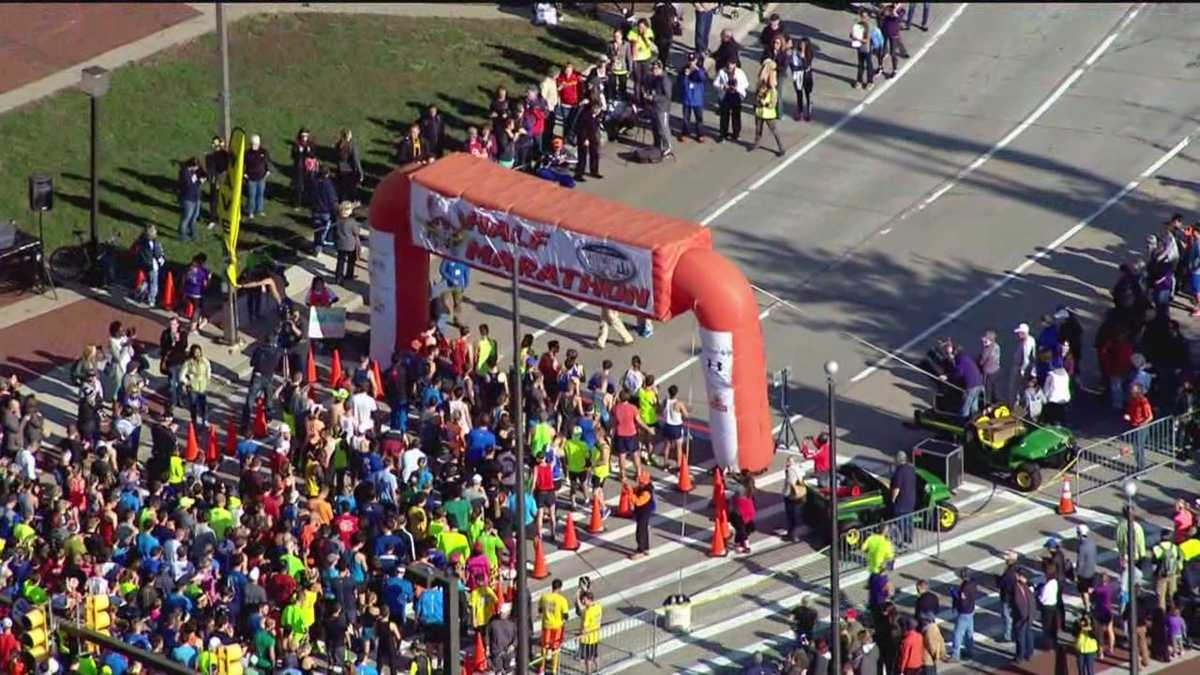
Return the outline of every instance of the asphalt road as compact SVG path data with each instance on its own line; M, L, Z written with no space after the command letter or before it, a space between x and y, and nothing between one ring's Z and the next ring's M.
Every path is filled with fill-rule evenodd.
M782 123L789 156L783 160L726 144L678 145L679 162L655 167L623 166L606 155L605 179L581 187L621 201L706 223L713 228L717 249L738 263L760 292L770 369L791 366L797 430L812 434L823 425L826 397L823 361L840 361L839 435L843 454L884 458L924 437L900 425L928 394L925 379L894 360L875 370L882 349L915 361L936 336L947 335L974 347L982 330L994 327L1009 354L1012 327L1068 303L1079 310L1090 340L1118 263L1130 258L1170 211L1194 209L1200 171L1195 150L1183 143L1199 126L1195 44L1200 10L1188 5L1036 5L936 5L932 31L904 33L913 61L883 92L850 89L853 55L843 41L851 15L804 5L781 9L790 26L811 37L820 49L816 123ZM809 545L782 546L769 532L781 522L777 473L769 472L759 509L767 513L749 558L708 560L707 479L687 504L669 490L655 525L656 556L635 565L622 560L632 547L632 531L612 520L606 537L580 554L551 553L551 572L571 582L588 573L611 618L654 606L675 591L719 598L698 608L693 636L659 646L657 664L631 663L627 672L677 672L700 663L716 669L771 641L784 627L773 620L804 593L822 590L778 570L812 570ZM1053 513L1057 484L1030 500L976 476L956 497L966 517L936 557L902 561L902 578L938 578L962 564L984 569L1009 547L1036 554L1046 536L1072 528L1072 522ZM632 353L701 403L702 379L688 361L695 348L695 321L682 316L629 348L591 349L595 310L531 293L526 326L579 349L593 368L606 356L623 368ZM1152 473L1139 498L1150 512L1165 515L1174 496L1195 491L1187 471ZM482 316L507 317L504 282L481 281L470 294ZM1119 500L1104 491L1090 495L1085 515L1104 539ZM1094 406L1081 401L1075 419L1091 437L1115 429ZM633 649L646 632L634 630L613 637L614 649ZM995 633L994 621L980 618L977 633ZM998 668L1003 660L998 650L982 669ZM861 601L862 579L849 596ZM706 457L701 437L695 456Z

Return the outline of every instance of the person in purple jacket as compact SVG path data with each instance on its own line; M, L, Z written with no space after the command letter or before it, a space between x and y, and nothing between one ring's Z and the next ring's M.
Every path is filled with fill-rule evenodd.
M964 390L960 417L965 420L975 413L984 390L983 376L977 363L961 348L956 348L955 363L955 370L953 374L953 381ZM944 374L941 379L947 379Z
M901 38L901 23L904 13L904 8L892 4L884 5L883 16L881 23L885 40L884 51L890 55L892 70L886 77L894 77L897 71L897 52L903 58L908 58L909 54Z

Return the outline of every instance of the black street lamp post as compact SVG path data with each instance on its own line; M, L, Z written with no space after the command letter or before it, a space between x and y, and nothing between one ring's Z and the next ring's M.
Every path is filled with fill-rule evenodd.
M835 378L839 368L838 363L832 360L827 362L824 367L827 378L828 392L829 462L828 477L830 509L831 537L830 555L831 627L830 634L831 672L837 674L841 672L840 616L840 555L841 535L839 531L837 513L838 504L836 475L837 469L837 436L835 416L836 391Z
M111 74L109 70L98 65L92 65L82 70L80 88L90 97L90 199L89 244L92 260L95 260L99 252L99 240L97 226L99 206L98 177L98 101L110 90Z

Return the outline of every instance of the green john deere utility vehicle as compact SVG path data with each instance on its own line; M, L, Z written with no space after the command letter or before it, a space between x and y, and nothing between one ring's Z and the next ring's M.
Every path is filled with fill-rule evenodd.
M838 467L838 532L847 546L857 548L864 538L861 528L887 520L889 479L878 475L867 468L867 462L852 459ZM931 472L916 467L918 499L917 510L924 509L934 505L938 506L937 526L944 532L950 531L958 524L959 512L949 501L953 495L944 482ZM820 532L829 532L829 488L819 486L810 479L804 513L806 521Z

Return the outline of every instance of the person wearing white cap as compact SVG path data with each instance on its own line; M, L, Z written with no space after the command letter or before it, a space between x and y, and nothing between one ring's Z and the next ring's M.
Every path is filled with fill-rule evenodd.
M1030 334L1030 329L1027 323L1020 323L1013 331L1016 338L1016 346L1014 350L1013 373L1010 379L1011 386L1009 392L1011 398L1015 398L1020 391L1023 385L1035 372L1036 360L1036 341Z
M1093 539L1089 537L1089 527L1085 524L1079 524L1077 528L1078 541L1076 567L1076 582L1085 613L1090 610L1090 596L1094 583L1097 570L1097 546Z

